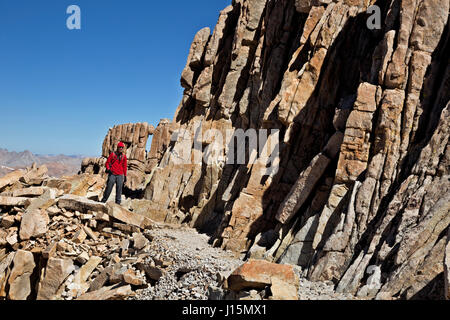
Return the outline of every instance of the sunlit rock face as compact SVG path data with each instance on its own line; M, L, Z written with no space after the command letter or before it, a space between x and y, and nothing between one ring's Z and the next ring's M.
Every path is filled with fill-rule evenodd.
M156 129L149 156L143 158L136 139L130 154L142 167L139 181L131 183L130 187L144 184L148 213L170 223L186 223L210 235L212 244L234 251L239 256L300 265L311 280L332 281L337 291L378 299L444 297L445 286L444 257L450 220L449 163L450 85L448 0L416 1L377 1L378 10L369 9L373 1L237 0L220 12L215 30L202 29L195 35L181 79L184 94L172 122L162 122ZM228 161L239 147L239 141L213 161L196 161L205 157L218 138L240 129L249 135L254 130L260 143L264 128L276 141L277 161L249 163L252 154L260 155L271 143L244 144L246 162ZM115 140L107 138L103 150L106 157ZM380 28L368 28L377 11ZM125 137L123 127L111 133L111 137ZM265 170L272 165L276 170Z

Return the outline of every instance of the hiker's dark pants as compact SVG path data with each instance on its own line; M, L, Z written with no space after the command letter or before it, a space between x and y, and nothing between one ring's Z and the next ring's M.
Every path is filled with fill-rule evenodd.
M116 184L116 197L115 201L118 205L119 204L121 203L121 199L122 191L124 180L124 176L122 175L117 175L109 174L107 182L107 186L103 196L103 198L101 202L105 203L108 199L112 191L114 184Z

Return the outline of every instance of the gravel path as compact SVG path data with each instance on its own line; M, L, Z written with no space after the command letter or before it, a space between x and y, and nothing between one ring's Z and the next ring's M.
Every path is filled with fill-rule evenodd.
M208 243L208 235L200 234L194 229L183 226L169 226L163 225L148 232L152 237L150 253L154 260L163 265L165 271L161 278L152 286L136 291L136 295L129 299L138 300L208 300L208 287L216 288L220 286L221 280L245 262L234 257L231 251L211 247ZM296 267L295 269L300 278L299 291L298 290L300 300L346 300L355 299L353 295L336 293L331 282L311 282L302 277L300 268Z
M326 282L328 283L320 282L313 282L309 281L304 278L300 278L300 282L298 294L299 294L299 300L357 300L357 298L350 294L338 293L335 292L332 282Z
M159 260L168 265L165 269L166 271L156 284L145 289L138 290L136 296L131 299L144 300L208 300L208 287L215 287L219 286L218 277L226 277L244 262L235 258L230 251L225 251L219 248L213 248L208 243L208 236L204 234L200 234L194 229L179 226L171 228L163 227L160 229L154 229L149 233L154 237L151 243L150 253L154 258L154 260Z

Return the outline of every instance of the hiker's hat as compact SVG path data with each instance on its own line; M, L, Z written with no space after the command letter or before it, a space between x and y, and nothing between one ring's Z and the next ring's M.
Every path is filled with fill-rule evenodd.
M119 142L118 145L118 147L125 147L124 143L123 142Z

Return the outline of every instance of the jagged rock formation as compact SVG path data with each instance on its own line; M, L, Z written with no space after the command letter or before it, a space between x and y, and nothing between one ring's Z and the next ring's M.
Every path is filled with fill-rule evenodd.
M238 0L221 12L213 33L207 28L200 30L194 38L181 79L184 94L171 125L171 130L178 133L169 143L167 137L157 142L168 149L158 148L161 158L153 168L144 194L152 209L163 214L167 222L185 222L209 234L213 243L244 256L300 265L312 280L332 280L337 291L373 298L443 298L445 277L444 272L444 255L450 221L449 162L450 81L449 8L449 0L406 0L376 1L381 10L381 29L370 30L365 24L370 16L366 11L374 1ZM265 164L180 163L180 158L193 159L215 142L206 134L208 129L225 130L279 129L279 171L266 176ZM195 138L201 121L201 142ZM195 148L196 143L203 147L202 152Z

